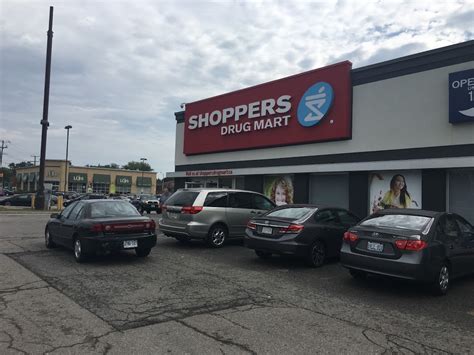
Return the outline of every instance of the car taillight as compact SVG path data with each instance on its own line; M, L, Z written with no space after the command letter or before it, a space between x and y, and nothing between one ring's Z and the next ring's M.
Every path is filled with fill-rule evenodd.
M256 224L252 222L249 221L247 224L247 228L251 229L252 230L256 230Z
M184 214L196 214L202 211L203 209L203 207L201 206L183 206L181 209L181 213Z
M304 228L304 226L303 225L295 224L291 224L287 227L283 227L279 229L279 233L297 233L301 232Z
M348 243L352 243L356 242L359 238L355 233L349 232L345 232L343 238L344 241Z
M91 232L100 233L98 232L103 232L104 228L105 227L101 224L95 224L93 225L92 225L90 230Z
M395 241L395 243L396 247L401 250L415 251L419 251L427 247L427 243L425 241L421 240L413 240L399 239Z
M149 230L153 230L152 231L156 229L156 224L154 220L150 220L150 221L145 223L145 229Z

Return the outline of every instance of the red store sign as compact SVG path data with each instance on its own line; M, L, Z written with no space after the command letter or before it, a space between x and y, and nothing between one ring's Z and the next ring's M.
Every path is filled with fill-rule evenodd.
M187 104L185 114L184 154L188 155L217 152L280 146L347 139L351 138L351 89L350 72L352 64L346 61L340 63L237 91Z

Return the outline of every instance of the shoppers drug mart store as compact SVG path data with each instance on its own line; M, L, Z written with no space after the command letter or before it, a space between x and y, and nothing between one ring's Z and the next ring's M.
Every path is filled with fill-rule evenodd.
M244 89L186 104L185 111L176 112L175 171L166 175L175 178L175 187L233 187L262 192L280 203L321 203L349 208L362 217L377 209L393 205L458 212L474 223L474 49L474 41L470 41L356 69L347 61ZM395 184L401 184L408 193L403 201L386 202Z

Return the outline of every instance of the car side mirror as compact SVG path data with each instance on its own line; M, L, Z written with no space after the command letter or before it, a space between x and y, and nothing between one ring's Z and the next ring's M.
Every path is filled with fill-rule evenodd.
M55 219L59 218L60 214L56 213L52 213L50 216L50 218L54 218Z

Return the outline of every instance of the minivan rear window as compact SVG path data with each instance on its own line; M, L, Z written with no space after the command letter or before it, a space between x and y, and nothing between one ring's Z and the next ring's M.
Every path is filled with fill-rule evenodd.
M200 192L192 191L177 191L170 197L166 200L166 205L175 206L192 206L195 200L199 193Z

